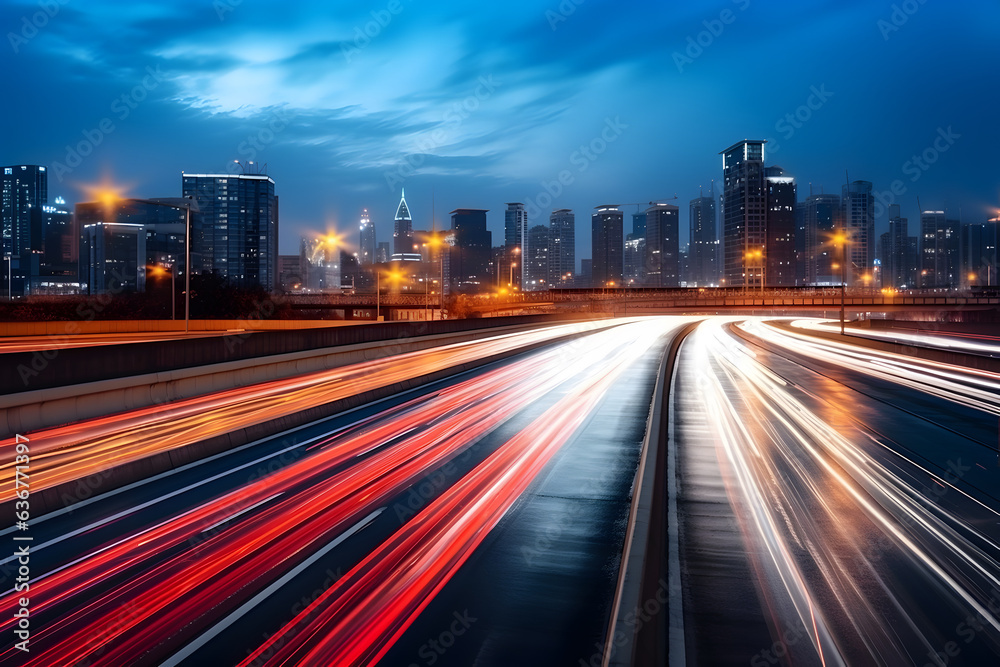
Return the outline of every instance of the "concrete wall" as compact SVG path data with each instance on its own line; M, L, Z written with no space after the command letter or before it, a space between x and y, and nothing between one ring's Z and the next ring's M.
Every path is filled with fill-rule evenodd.
M183 332L185 328L184 320L108 320L102 321L93 320L85 321L0 322L0 336L7 337L30 336L45 336L58 337L85 334L138 333ZM372 323L361 320L271 320L259 318L237 320L191 320L189 324L192 332L244 330L279 330L325 328Z

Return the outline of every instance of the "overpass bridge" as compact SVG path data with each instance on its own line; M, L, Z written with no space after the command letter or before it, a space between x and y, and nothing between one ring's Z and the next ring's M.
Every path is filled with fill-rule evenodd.
M1000 294L918 291L885 294L868 289L848 290L842 296L839 289L791 288L744 291L740 289L703 288L660 289L656 288L559 289L511 294L465 295L461 307L464 315L486 317L517 313L566 311L629 314L748 312L809 313L839 311L842 300L846 312L898 312L913 311L936 312L967 310L1000 310ZM374 319L377 309L386 320L405 319L416 320L441 318L439 295L401 294L384 294L376 301L376 294L318 294L286 296L294 310L340 310L345 319ZM446 296L445 310L456 308L455 301Z

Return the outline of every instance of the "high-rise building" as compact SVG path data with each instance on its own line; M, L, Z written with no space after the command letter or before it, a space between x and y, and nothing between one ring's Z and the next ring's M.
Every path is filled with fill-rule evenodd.
M920 272L919 283L921 288L949 288L958 287L960 282L959 270L960 236L957 221L948 220L944 211L927 210L921 213L920 255Z
M962 244L961 252L963 266L962 270L969 286L995 286L999 284L997 273L998 267L998 257L997 248L1000 241L1000 217L983 224L969 224L962 228Z
M501 267L501 271L509 271L512 262L516 264L513 273L512 287L519 290L524 283L526 272L524 268L525 262L517 257L525 253L527 241L527 215L524 203L514 203L507 203L507 208L505 212L504 241L506 252L505 263Z
M4 167L0 183L2 194L2 205L0 205L0 216L2 223L3 255L17 255L42 249L42 208L47 202L47 167L35 165L16 165Z
M765 167L766 195L766 245L764 249L765 274L764 279L766 285L780 287L796 285L795 227L795 210L797 202L797 193L795 179L788 175L779 166Z
M715 201L713 197L702 196L689 201L689 240L690 272L687 277L688 283L700 286L717 284L719 279L718 263L719 249Z
M282 292L287 293L296 292L302 288L301 261L301 255L279 255L278 260L278 265L279 285Z
M48 278L61 277L72 280L77 276L78 266L79 239L74 230L72 210L62 197L57 197L52 205L42 205L42 229L43 241L41 265L41 276Z
M592 216L592 287L599 288L622 284L624 272L623 259L623 214L616 205L603 205L595 208L595 212Z
M549 272L548 281L554 286L572 286L573 276L576 272L575 247L575 215L571 209L561 209L551 212L549 220Z
M454 241L448 253L448 279L450 291L469 292L477 292L490 283L488 278L492 244L492 234L487 228L487 210L477 209L457 209L451 212L451 231Z
M376 263L384 264L390 261L391 254L390 242L378 242L376 249Z
M641 286L645 283L646 243L645 237L638 237L633 233L629 233L626 238L624 245L624 256L623 260L624 270L624 284L628 286Z
M843 185L843 191L841 200L844 231L847 237L847 259L846 272L848 285L867 286L873 285L875 249L875 226L873 186L871 182L859 180Z
M214 273L232 286L245 289L260 288L270 292L277 288L278 227L279 223L278 198L275 194L275 183L269 176L262 174L192 174L182 173L182 189L184 197L193 197L200 212L192 215L191 234L192 273Z
M82 291L93 294L119 290L144 291L146 267L151 266L168 268L175 280L181 280L184 272L187 207L193 203L189 199L174 198L118 199L107 201L78 203L75 208L75 227L80 230L79 275ZM196 216L192 213L192 227Z
M372 223L367 209L364 209L360 221L360 238L358 260L360 266L366 266L375 263L376 259L376 234L374 225Z
M593 272L593 260L590 258L581 259L581 270L575 282L575 287L589 288L594 287Z
M393 244L392 251L393 255L393 259L401 259L405 256L414 254L414 240L412 222L412 218L405 199L405 188L401 192L401 198L397 208L394 221Z
M631 234L636 238L645 238L646 232L646 213L643 211L638 211L632 215L632 229Z
M764 169L764 141L744 140L722 151L724 184L722 214L724 238L723 248L724 254L723 272L726 285L732 287L743 286L758 288L763 287L764 271L763 255L767 243L766 226L767 214Z
M526 253L523 257L525 266L525 290L532 291L546 290L550 287L549 280L549 228L544 225L537 225L530 228L528 232L528 242L526 248Z
M7 286L11 293L24 294L30 291L30 282L39 275L43 245L43 208L47 203L47 167L35 165L14 165L1 168L0 181L0 219L2 226L2 255L11 265L4 267L3 279L6 284L9 275L13 284Z
M899 205L894 204L889 206L889 231L882 235L881 272L882 286L897 289L916 286L917 269L916 238L908 235L908 219L901 217Z
M125 292L141 292L145 290L146 228L141 224L106 222L90 223L81 227L80 270L81 287L85 293L92 295Z
M804 284L815 286L839 285L841 281L841 250L833 238L842 227L840 196L835 195L815 194L809 196L804 203L804 230L805 234L804 247L805 259Z
M680 286L679 209L676 205L658 204L646 209L646 285L653 287L673 288Z

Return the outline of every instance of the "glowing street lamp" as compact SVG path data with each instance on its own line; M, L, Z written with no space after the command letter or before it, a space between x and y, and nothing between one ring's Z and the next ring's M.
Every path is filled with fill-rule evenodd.
M840 312L841 334L845 336L845 303L846 281L846 274L847 256L846 258L848 236L842 231L834 235L833 240L836 245L840 246L842 250L841 257L842 261L840 261L842 282L841 287L841 305Z

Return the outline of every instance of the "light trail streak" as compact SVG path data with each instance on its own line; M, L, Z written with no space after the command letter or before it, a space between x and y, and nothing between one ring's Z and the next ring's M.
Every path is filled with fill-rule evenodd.
M895 330L887 331L871 329L851 329L851 335L879 340L897 341L914 345L947 350L959 351L991 356L1000 356L1000 337L947 331L916 333ZM792 325L800 328L839 333L839 322L835 323L821 320L795 320Z
M549 461L586 419L591 411L618 377L663 334L657 326L606 362L595 368L566 396L425 509L242 663L241 667L252 664L359 665L377 662L470 556Z
M32 577L32 613L54 617L33 635L30 665L71 664L88 658L95 666L159 661L306 560L338 534L454 458L515 413L557 388L584 378L594 395L570 408L565 419L583 420L590 405L602 395L592 379L645 351L664 330L662 322L602 331L485 373L367 419L310 450L305 458L236 490L96 550L66 566ZM0 631L9 631L17 595L9 590L0 600ZM129 617L109 629L106 622L107 610L129 607ZM531 450L532 437L525 435L520 450ZM563 436L532 431L533 437ZM0 659L10 659L14 649L8 649ZM447 548L438 542L432 549Z
M557 326L533 331L508 334L397 355L291 378L252 385L63 426L28 433L32 440L32 490L36 492L62 483L97 475L108 469L291 413L521 347L567 335L601 330L619 323L594 322ZM14 456L8 456L0 464L0 503L14 498ZM13 438L0 441L0 451L12 451L15 443Z
M983 619L984 633L995 642L1000 638L1000 619L989 609L988 592L1000 590L1000 542L964 516L930 501L918 487L912 469L952 489L957 486L897 450L891 465L870 454L866 440L890 449L857 425L842 432L818 417L807 401L824 400L790 383L766 366L759 355L737 351L745 345L726 332L723 321L704 323L690 339L688 361L697 369L699 398L708 413L707 421L724 470L727 489L736 512L750 555L764 547L767 560L756 559L758 575L774 616L772 627L785 627L788 617L782 606L790 604L803 627L812 628L811 638L820 660L827 664L848 664L860 660L904 664L921 660L922 653L936 650L935 629L929 625L925 610L915 609L883 576L868 550L873 534L882 533L942 596L941 604L959 614L973 612ZM898 359L807 340L749 322L743 329L811 357L989 412L997 406L996 394L982 401L980 389L939 376L931 389ZM1000 512L977 501L995 526ZM895 610L896 628L885 619L885 604ZM831 411L850 412L850 404L828 406ZM948 368L947 373L961 375L960 369Z

